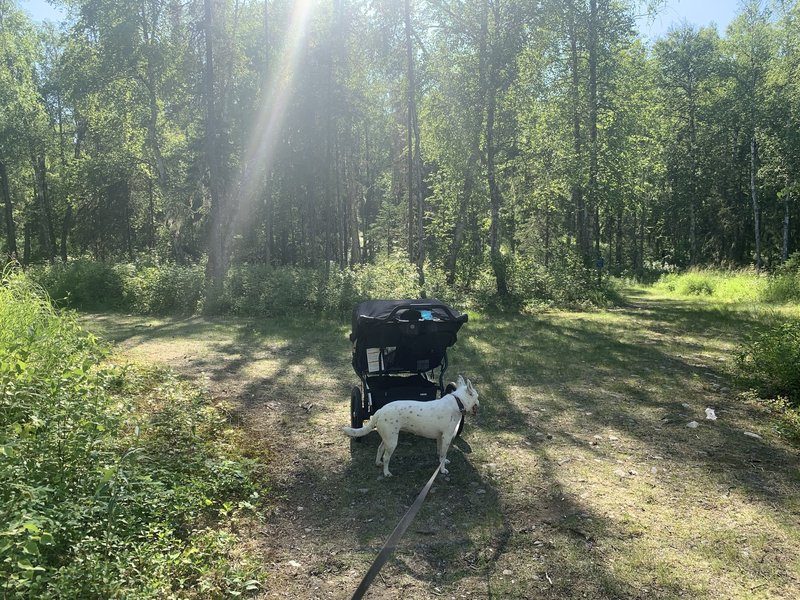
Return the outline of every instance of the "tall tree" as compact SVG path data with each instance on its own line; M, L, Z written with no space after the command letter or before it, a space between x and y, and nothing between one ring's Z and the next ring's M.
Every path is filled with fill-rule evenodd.
M743 13L736 18L730 27L727 41L732 55L738 105L745 127L749 152L749 192L752 208L756 267L759 271L762 266L762 237L761 208L758 189L759 141L763 127L763 115L762 108L765 104L765 84L771 56L773 55L771 33L769 25L769 12L761 0L749 0L743 6Z
M708 28L698 30L688 25L684 25L670 31L667 36L655 44L655 51L660 67L660 84L665 122L670 124L665 131L670 136L667 140L670 183L682 210L688 211L688 263L694 266L700 259L698 244L698 220L703 208L703 200L709 193L703 182L708 180L701 171L701 157L704 151L700 144L700 134L708 116L709 92L716 81L719 60L718 37L714 29Z

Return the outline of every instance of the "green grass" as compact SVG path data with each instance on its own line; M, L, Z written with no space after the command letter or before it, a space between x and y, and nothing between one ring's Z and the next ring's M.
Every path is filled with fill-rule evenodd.
M756 310L765 310L765 304L775 307L785 307L790 311L797 313L797 308L800 303L800 272L796 267L798 260L793 260L772 273L757 274L753 269L727 270L708 268L694 268L681 273L664 274L652 287L654 291L670 296L686 298L703 298L719 304L754 304Z
M679 296L708 296L719 302L736 303L759 302L763 297L769 281L766 277L757 275L753 270L724 271L715 269L701 269L697 268L681 273L663 275L653 287L657 290L675 294Z
M438 479L420 514L376 583L379 595L522 598L767 598L800 596L800 583L792 574L800 571L800 480L798 451L774 408L734 388L735 354L743 342L770 324L796 315L796 306L775 307L752 301L679 294L659 287L626 290L627 304L607 311L584 312L556 311L525 315L472 313L450 355L452 372L470 376L481 395L481 411L451 452L450 476ZM351 444L338 429L348 422L348 394L353 383L347 322L294 317L251 320L228 318L155 319L98 315L86 318L91 327L117 341L121 351L138 359L168 363L217 394L234 399L250 437L276 449L269 467L278 511L256 546L273 567L267 589L305 598L316 588L320 596L348 597L435 465L433 442L404 436L391 462L396 477L384 480L374 462L377 436ZM705 408L715 409L717 421L705 419Z

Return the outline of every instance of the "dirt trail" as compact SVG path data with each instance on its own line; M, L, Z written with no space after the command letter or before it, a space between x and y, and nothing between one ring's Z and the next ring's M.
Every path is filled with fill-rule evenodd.
M773 436L762 412L735 400L719 365L729 351L729 341L714 341L736 323L719 322L713 315L686 334L687 323L703 317L648 300L609 317L570 314L471 323L454 358L455 367L463 364L482 394L482 413L450 452L450 476L439 478L420 514L368 594L367 598L671 598L796 597L800 591L800 507L796 451ZM383 479L373 461L378 443L375 433L360 443L350 442L339 430L347 422L350 389L354 383L345 326L331 323L191 319L175 320L99 315L87 318L87 325L116 342L120 352L131 359L169 365L218 397L235 402L246 430L268 447L271 509L260 531L245 532L271 570L263 598L349 598L384 541L436 466L434 442L404 437L392 461L395 478ZM712 403L720 420L705 423L702 411ZM758 432L759 438L745 437L743 431Z

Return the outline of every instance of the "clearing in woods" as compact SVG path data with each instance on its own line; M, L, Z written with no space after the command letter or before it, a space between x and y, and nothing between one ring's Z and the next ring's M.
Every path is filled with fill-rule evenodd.
M639 289L630 293L628 306L600 313L553 312L532 316L472 315L451 352L450 380L459 372L471 378L481 395L481 414L467 422L463 437L450 449L450 476L440 476L419 515L366 596L370 598L800 598L800 453L777 434L773 416L761 405L737 397L731 383L732 358L738 341L759 326L760 313L662 297ZM260 595L266 598L349 598L390 532L436 466L435 442L405 435L391 461L395 477L384 480L374 462L378 434L354 444L339 429L348 422L350 389L358 381L350 366L349 327L343 322L313 319L155 318L103 314L84 317L87 327L116 343L119 354L136 361L165 364L239 408L240 426L269 449L270 503L260 529L243 532L271 572ZM706 408L712 408L717 420L706 419Z

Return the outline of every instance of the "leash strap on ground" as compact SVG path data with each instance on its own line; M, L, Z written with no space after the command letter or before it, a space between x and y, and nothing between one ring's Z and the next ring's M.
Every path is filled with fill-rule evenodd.
M360 600L369 588L372 582L388 559L396 547L399 541L415 517L422 505L439 472L441 465L437 465L437 467L428 481L419 494L415 501L400 521L382 548L352 597L352 600ZM458 418L453 434L453 438L455 438L460 422Z
M403 535L415 517L422 505L439 472L439 464L433 474L421 491L415 501L400 521L382 548L366 574L352 597L352 600L360 600L369 588L373 580L383 566L388 560Z

